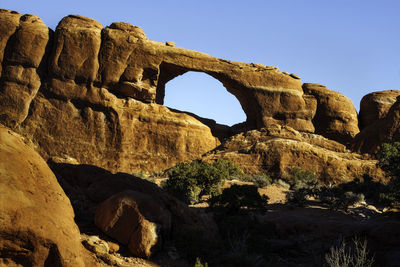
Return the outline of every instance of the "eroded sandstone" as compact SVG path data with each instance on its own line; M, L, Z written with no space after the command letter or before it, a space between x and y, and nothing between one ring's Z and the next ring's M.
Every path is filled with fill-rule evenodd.
M375 121L365 128L357 135L353 141L352 146L352 150L361 153L367 153L373 155L379 151L380 146L384 143L390 143L400 141L400 97L397 97L396 101L390 108L386 116L382 118Z
M297 75L280 72L277 68L260 64L233 62L216 58L206 54L149 40L140 28L126 23L114 23L105 28L95 20L77 15L70 15L61 20L54 34L35 16L17 14L11 11L1 11L0 16L3 23L1 50L3 71L0 78L2 85L0 108L0 121L32 139L43 157L68 155L83 163L94 164L113 170L127 171L148 170L161 170L173 165L178 161L194 159L219 144L208 128L195 119L178 112L172 112L162 106L166 82L189 71L203 72L219 80L229 92L237 97L248 118L241 128L248 129L260 128L272 123L288 125L300 131L313 132L314 128L311 120L315 113L315 106L309 96L303 94L302 83ZM220 132L222 127L211 130L220 137L229 135L229 131Z
M396 98L400 95L400 90L387 90L385 91L380 91L367 94L362 99L360 103L360 112L359 116L360 124L360 128L363 129L367 127L375 122L380 119L384 118L387 114L392 105L396 102Z
M27 117L30 104L42 84L41 71L43 71L43 63L46 59L45 55L51 35L51 30L43 23L39 17L32 15L22 15L16 12L5 10L0 10L0 74L0 118L2 122L9 126L13 127L20 124Z
M347 182L357 178L361 179L366 175L382 181L386 180L384 172L376 166L377 161L373 160L369 160L360 155L347 150L345 145L339 143L325 138L319 135L299 132L288 126L272 125L262 129L245 132L231 137L223 144L205 156L203 160L212 160L221 158L233 161L244 169L248 173L259 173L266 172L274 175L272 177L289 177L291 169L296 168L310 171L314 173L320 178L322 183L333 184Z
M315 133L336 141L346 144L350 143L354 136L359 132L358 123L358 118L357 113L351 100L340 93L330 90L324 86L318 84L304 83L303 88L305 93L314 96L317 101L316 113L313 119L313 123L315 126Z
M58 183L56 178L42 158L28 146L24 144L24 140L19 136L4 126L0 126L0 232L0 266L85 266L81 257L80 231L74 221L74 213L69 200Z

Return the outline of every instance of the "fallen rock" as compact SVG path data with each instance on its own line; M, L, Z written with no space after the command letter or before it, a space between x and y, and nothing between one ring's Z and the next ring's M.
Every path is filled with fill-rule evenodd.
M259 130L253 130L233 136L216 149L206 154L203 158L205 160L214 160L220 158L230 160L241 166L244 171L253 174L265 172L276 178L283 177L289 177L291 169L296 168L311 171L325 183L339 183L351 181L356 178L362 178L365 174L378 180L386 180L385 176L383 171L377 167L377 161L368 159L358 154L350 152L343 144L327 139L319 135L299 132L287 126L271 125L270 126Z
M171 226L171 214L149 196L136 191L124 191L113 196L102 203L97 208L95 218L95 223L103 232L127 246L133 255L144 258L148 258L158 251L162 245L163 234L165 237L169 234Z
M97 236L88 236L88 237L83 239L82 242L83 245L89 250L96 254L108 254L110 250L110 249L107 242L102 240Z
M84 266L81 256L80 232L74 221L74 213L69 200L58 183L56 178L42 158L23 142L22 138L5 127L0 125L0 219L0 266Z
M358 118L357 113L351 100L340 93L330 90L324 86L318 84L304 83L303 86L304 93L315 97L317 101L317 106L316 113L313 119L313 123L315 127L315 133L344 144L349 144L357 133L359 132L358 123Z
M400 95L400 90L388 90L384 91L380 91L367 94L362 99L360 103L360 110L359 117L360 129L363 129L372 124L378 120L384 118L387 114L391 107L396 101L396 97Z

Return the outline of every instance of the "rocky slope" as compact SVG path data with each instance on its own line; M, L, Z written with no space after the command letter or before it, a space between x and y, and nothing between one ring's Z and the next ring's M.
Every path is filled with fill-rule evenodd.
M271 125L260 130L254 130L239 134L231 137L223 144L207 154L204 158L208 160L221 158L233 161L244 168L247 173L259 173L266 172L274 175L272 177L288 177L290 172L294 168L298 168L310 171L316 174L326 184L333 184L350 181L356 178L363 178L365 174L378 180L385 180L385 174L376 166L377 161L368 159L356 153L352 153L342 144L325 138L319 135L299 132L288 126Z

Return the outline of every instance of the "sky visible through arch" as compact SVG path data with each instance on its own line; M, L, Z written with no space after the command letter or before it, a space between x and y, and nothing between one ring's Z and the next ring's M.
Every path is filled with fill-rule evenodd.
M369 92L392 89L400 89L400 0L394 0L267 0L205 0L201 1L187 0L153 0L149 1L121 0L109 1L97 0L79 1L75 0L61 1L0 0L0 8L11 9L24 14L28 13L38 15L52 30L65 15L76 14L94 18L105 26L117 21L127 22L141 27L149 38L158 41L174 41L177 46L204 52L216 57L236 61L277 66L283 71L298 74L302 81L322 84L333 90L338 91L351 99L357 110L362 97ZM195 84L204 90L207 96L220 89L206 87L211 85L207 79L197 79L194 83L184 77L190 73L183 75L183 89ZM209 116L221 123L231 124L223 116L233 116L237 107L224 98L226 102L221 102L220 110L229 111L227 115L222 115L222 121L215 116ZM165 104L174 107L179 103L186 102L190 108L198 104L200 98L183 99L183 94L177 94L175 98ZM209 109L205 103L204 110ZM166 94L169 89L167 83Z

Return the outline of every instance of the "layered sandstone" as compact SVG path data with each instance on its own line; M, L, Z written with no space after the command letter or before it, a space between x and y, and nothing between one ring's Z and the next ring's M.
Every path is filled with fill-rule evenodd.
M56 178L42 158L28 146L24 144L24 140L19 136L3 126L0 126L0 230L0 266L85 266L82 260L81 255L80 232L74 221L74 213L69 200L58 183Z
M50 38L51 30L43 23L39 17L32 15L22 15L16 12L5 10L0 10L0 89L0 121L10 126L15 126L20 124L27 117L30 104L42 84L41 73L46 60L45 54Z
M371 125L378 120L384 118L387 114L392 105L396 102L396 98L400 95L400 90L387 90L385 91L380 91L367 94L362 99L360 103L360 109L359 118L360 128L363 129Z
M303 86L304 93L314 96L317 101L317 106L316 113L313 119L313 123L315 126L315 133L336 141L346 144L350 143L350 142L359 131L357 113L351 100L340 93L330 90L324 86L317 84L305 83Z
M299 132L290 127L277 125L271 125L265 128L246 132L233 136L215 150L207 154L204 158L206 160L212 160L221 158L233 161L243 168L248 173L257 173L266 172L271 174L275 177L288 177L292 168L299 168L313 172L323 183L339 183L351 181L356 178L362 179L365 174L378 180L386 180L385 175L376 165L376 161L367 159L355 153L351 153L343 144L327 139L319 135Z
M205 54L149 40L140 28L124 23L114 23L105 28L94 19L73 15L64 18L53 33L36 17L2 9L0 13L1 27L1 39L0 52L3 71L0 78L1 84L0 121L32 139L43 157L68 155L83 163L95 164L113 170L131 171L136 170L162 170L179 161L194 159L219 144L207 127L185 114L171 111L162 106L166 82L189 71L204 72L219 80L229 92L237 97L247 115L245 129L259 128L274 123L289 125L298 130L313 132L314 128L311 120L315 112L315 105L309 105L309 96L304 96L299 76L281 73L277 68L258 64L248 64L218 59Z
M149 40L140 28L126 23L114 23L105 28L96 20L76 15L71 15L61 20L54 33L43 24L38 17L1 9L0 16L0 60L2 70L0 80L0 122L9 126L30 139L45 159L55 156L76 158L78 162L96 165L114 171L130 172L144 170L152 171L163 170L172 166L177 162L195 159L220 144L220 140L242 131L262 128L273 124L290 127L301 132L317 133L345 144L349 143L358 131L356 113L349 99L320 85L302 84L298 76L294 74L282 73L278 68L259 64L234 62L216 58L206 54L177 47L173 45ZM166 82L189 71L203 72L218 80L238 99L247 117L246 121L234 128L227 128L212 121L163 107Z

